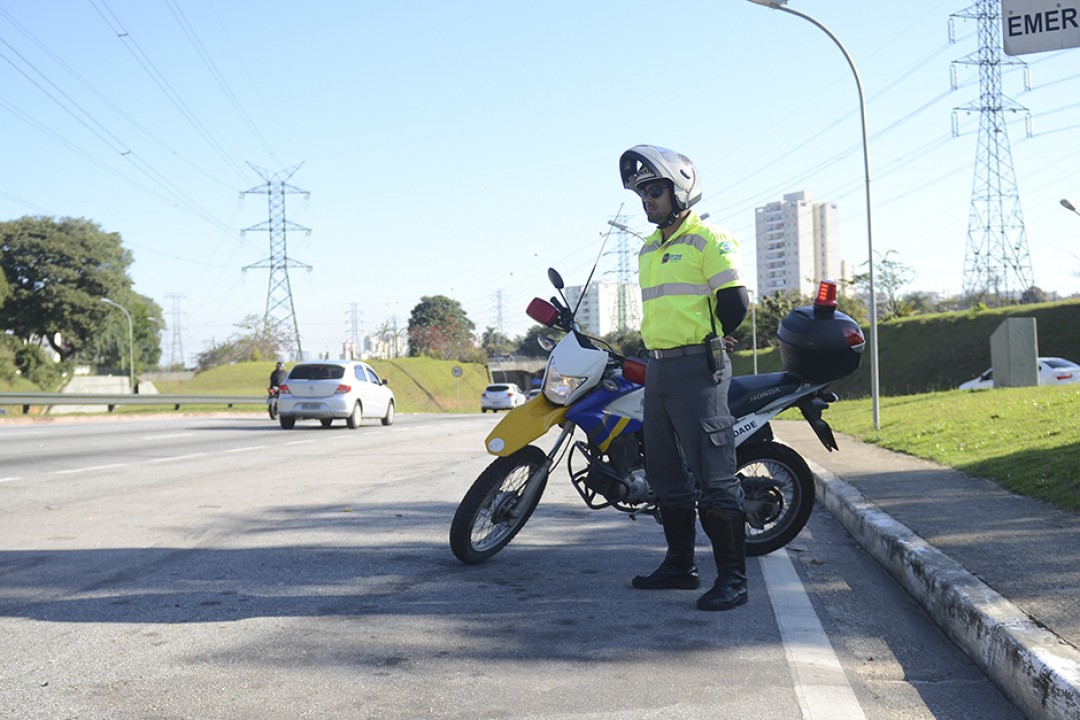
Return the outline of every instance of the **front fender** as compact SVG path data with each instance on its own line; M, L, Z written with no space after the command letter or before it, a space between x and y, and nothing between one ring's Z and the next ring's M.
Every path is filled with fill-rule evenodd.
M548 432L554 425L562 423L567 412L567 407L554 405L541 394L507 413L486 438L485 447L490 454L502 457L511 455Z

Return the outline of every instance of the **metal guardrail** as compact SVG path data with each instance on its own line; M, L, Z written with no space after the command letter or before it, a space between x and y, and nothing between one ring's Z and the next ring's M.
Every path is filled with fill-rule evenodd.
M0 393L0 405L20 405L24 414L28 414L31 406L64 405L106 405L111 413L118 405L173 405L175 410L179 410L182 405L211 405L224 404L228 406L239 405L266 404L266 395L187 395L141 394L67 393Z

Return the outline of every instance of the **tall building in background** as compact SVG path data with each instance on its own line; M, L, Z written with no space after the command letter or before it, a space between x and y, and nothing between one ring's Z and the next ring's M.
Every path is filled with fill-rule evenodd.
M600 337L619 330L638 330L642 315L639 285L630 283L594 282L588 286L575 318L583 332L596 337ZM582 294L582 286L572 286L565 289L566 297L572 309L577 306Z
M759 296L771 295L779 291L794 291L813 297L821 280L834 280L846 291L850 285L847 270L840 257L839 228L839 215L836 203L817 203L812 192L802 191L784 195L782 201L772 202L756 209L756 242L757 288Z

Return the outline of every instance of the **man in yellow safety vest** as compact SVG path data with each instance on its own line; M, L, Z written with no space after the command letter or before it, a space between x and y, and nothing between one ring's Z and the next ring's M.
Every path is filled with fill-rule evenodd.
M695 165L684 155L657 146L639 145L624 152L619 161L623 186L639 195L648 218L658 229L647 238L638 256L643 309L642 337L650 358L645 381L644 424L646 475L657 497L668 549L664 560L652 574L633 578L634 587L646 589L699 588L700 579L694 557L697 518L711 541L718 576L713 586L696 601L700 610L727 610L748 602L745 562L745 518L742 488L737 478L733 423L726 399L732 373L724 339L742 323L750 303L742 280L738 241L703 220L690 208L702 197L701 183Z

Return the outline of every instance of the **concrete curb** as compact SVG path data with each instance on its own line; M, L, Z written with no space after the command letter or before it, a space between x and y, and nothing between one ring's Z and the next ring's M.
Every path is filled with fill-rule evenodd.
M915 598L946 633L1028 717L1050 720L1075 720L1080 717L1080 651L1035 623L1026 614L950 558L868 501L856 488L809 460L819 499L869 553Z

